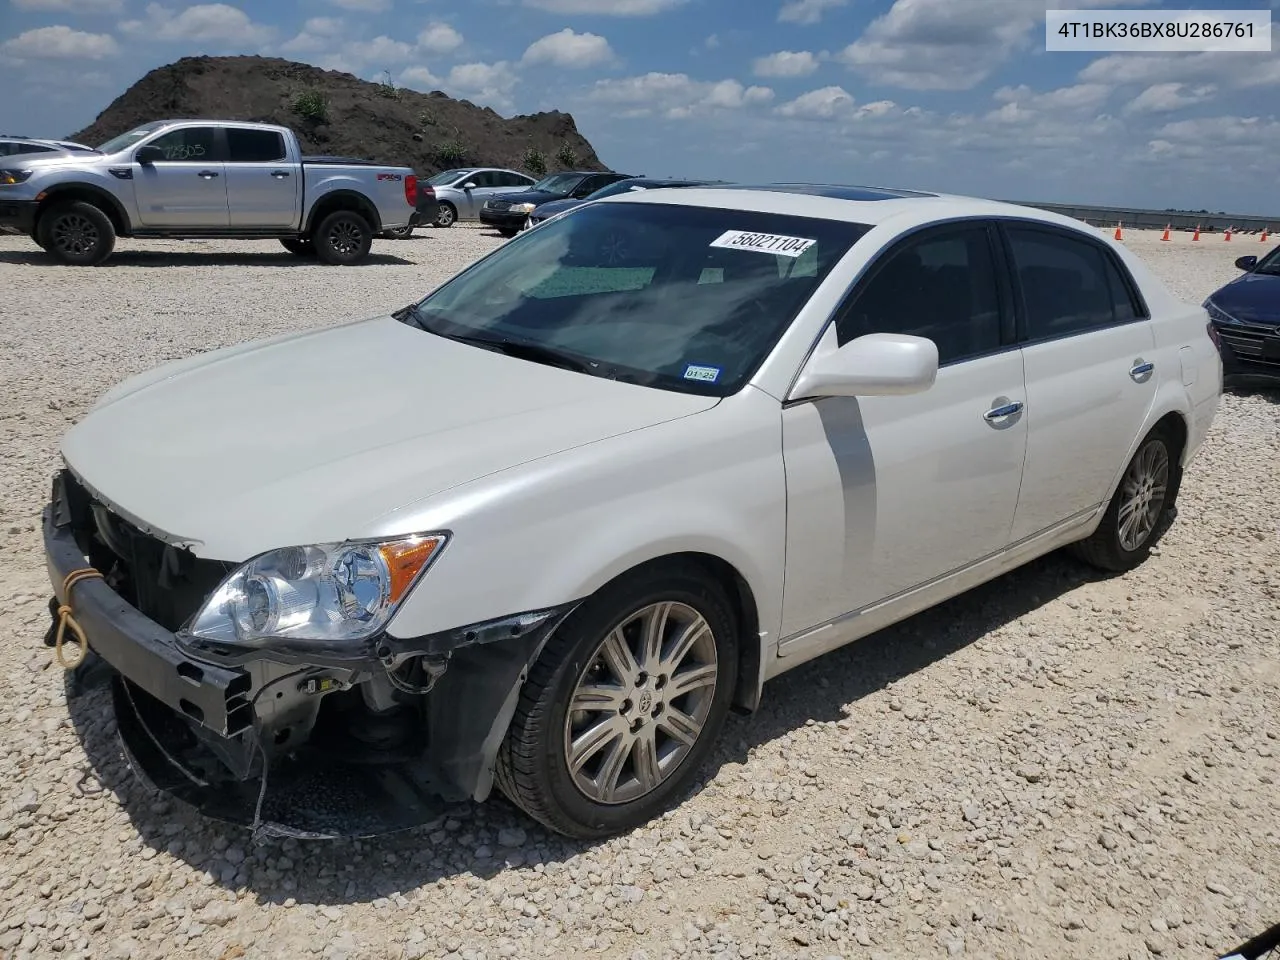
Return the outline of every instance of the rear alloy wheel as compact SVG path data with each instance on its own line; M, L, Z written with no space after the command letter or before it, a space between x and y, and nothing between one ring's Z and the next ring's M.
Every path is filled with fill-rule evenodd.
M505 794L530 815L559 832L581 838L599 838L648 822L665 809L691 780L713 746L727 714L737 674L736 622L724 590L699 567L682 565L648 571L614 583L583 604L557 631L531 672L499 756L498 783Z
M453 226L457 219L457 212L455 207L450 203L446 201L442 201L439 205L438 211L433 225L438 228L449 228Z
M101 209L87 202L73 201L58 205L42 215L37 226L39 244L57 260L68 265L96 265L104 261L112 252L116 237L112 222Z
M385 230L385 236L391 239L403 240L411 238L415 227L407 225L403 227Z
M319 259L327 265L350 265L358 263L366 258L372 246L373 230L366 219L355 211L343 210L328 214L314 231L313 240Z
M1174 508L1182 472L1177 462L1178 449L1170 430L1159 427L1144 439L1129 464L1099 526L1092 536L1071 546L1072 552L1087 563L1107 571L1121 572L1134 568L1145 560L1167 526L1166 521Z

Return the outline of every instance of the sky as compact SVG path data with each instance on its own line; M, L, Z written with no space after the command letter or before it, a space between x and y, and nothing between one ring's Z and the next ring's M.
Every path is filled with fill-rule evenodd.
M259 54L293 59L425 91L438 89L509 115L555 109L570 111L605 163L624 173L762 182L784 180L882 185L1012 199L1280 214L1275 172L1280 153L1280 43L1269 53L1046 53L1044 11L1048 8L1261 9L1280 7L1280 0L699 0L240 0L234 3L136 0L0 0L0 76L6 77L0 132L61 137L81 128L146 71L186 55Z

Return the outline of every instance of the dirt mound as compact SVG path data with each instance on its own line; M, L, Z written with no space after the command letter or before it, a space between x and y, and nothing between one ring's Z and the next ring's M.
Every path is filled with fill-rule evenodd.
M215 57L188 57L151 71L108 106L90 126L70 136L76 141L97 144L147 121L188 117L266 122L287 125L297 132L305 153L350 156L413 167L421 176L454 166L489 165L521 169L535 175L565 169L605 169L590 143L579 133L571 115L557 111L504 119L491 109L435 92L426 94L282 59L251 56Z

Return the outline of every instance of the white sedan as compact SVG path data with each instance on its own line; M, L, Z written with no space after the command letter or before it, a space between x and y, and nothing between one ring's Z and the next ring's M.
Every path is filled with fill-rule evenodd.
M114 669L120 732L139 770L208 813L316 836L408 825L435 813L427 795L485 797L495 784L531 816L565 834L595 838L639 825L680 798L733 708L754 710L767 680L1064 545L1106 571L1140 564L1171 520L1180 482L1216 414L1222 371L1204 308L1178 301L1129 251L1078 222L1033 209L954 197L862 188L769 186L645 191L586 205L512 241L395 315L229 348L173 363L119 385L68 436L44 527L51 579L99 656Z

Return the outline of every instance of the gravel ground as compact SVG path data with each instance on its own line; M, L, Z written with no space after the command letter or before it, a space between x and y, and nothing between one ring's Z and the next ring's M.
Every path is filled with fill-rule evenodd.
M25 239L0 238L0 485L0 649L12 667L0 681L0 957L400 958L599 957L1212 957L1280 919L1280 564L1280 394L1225 396L1214 430L1182 487L1179 519L1146 565L1108 580L1054 556L770 683L758 715L732 719L706 779L680 808L648 827L599 845L574 844L547 834L498 799L390 841L250 846L245 835L197 819L138 786L117 757L106 691L97 688L70 699L42 641L48 596L37 527L61 433L110 384L159 362L254 337L379 313L403 304L501 241L479 229L459 228L376 245L371 264L342 270L301 263L269 244L206 242L124 243L112 263L94 270L51 266ZM1126 233L1126 241L1184 296L1197 301L1234 274L1233 256L1265 249L1250 240L1158 243L1157 234Z

